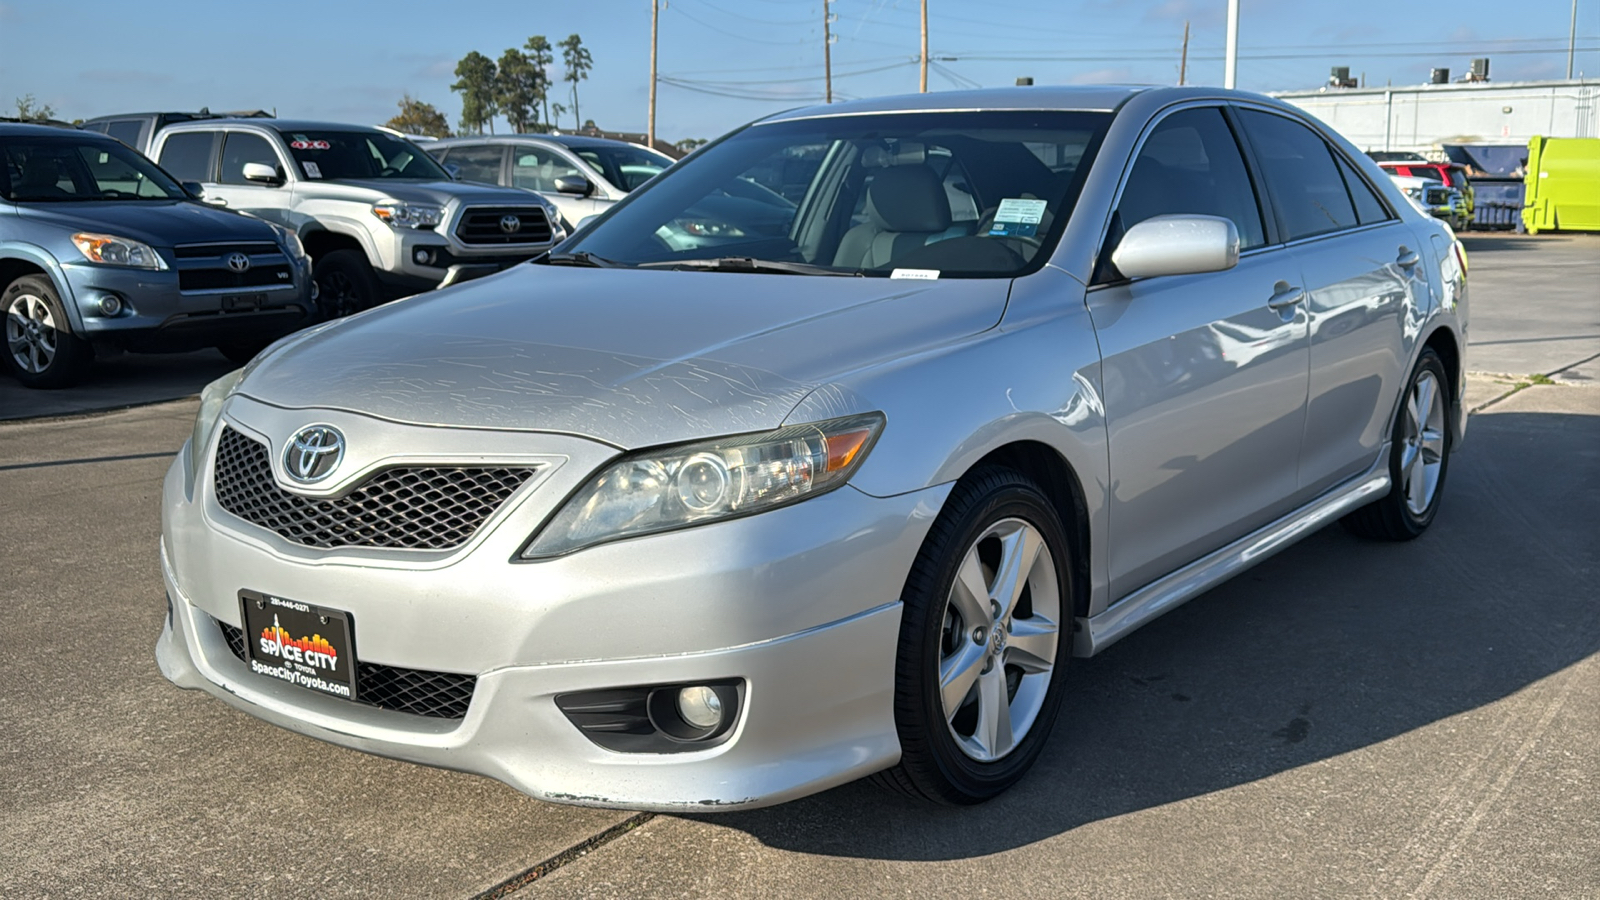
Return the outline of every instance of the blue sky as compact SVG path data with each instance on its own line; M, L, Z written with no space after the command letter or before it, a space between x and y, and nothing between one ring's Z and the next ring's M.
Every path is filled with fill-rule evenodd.
M454 123L460 105L449 89L456 60L474 48L492 57L541 32L554 42L577 31L593 54L594 70L578 90L583 116L614 130L644 131L649 67L649 0L460 0L424 3L407 0L271 0L254 4L208 0L3 0L0 4L0 105L28 93L70 119L134 110L275 108L283 116L370 123L388 119L403 91L440 106ZM1456 0L1448 2L1242 0L1239 87L1262 91L1319 86L1332 65L1348 65L1371 84L1424 82L1432 66L1448 66L1458 76L1474 56L1491 56L1491 77L1499 81L1564 77L1570 0ZM1189 81L1221 83L1226 1L1211 0L930 0L930 54L943 59L930 75L930 90L1011 84L1021 74L1043 83L1125 82L1175 83L1184 21L1191 22ZM821 100L822 0L667 0L660 22L659 70L658 135L671 140L712 137L762 114ZM918 0L833 0L835 97L858 97L917 90ZM1600 0L1579 0L1577 71L1600 75Z

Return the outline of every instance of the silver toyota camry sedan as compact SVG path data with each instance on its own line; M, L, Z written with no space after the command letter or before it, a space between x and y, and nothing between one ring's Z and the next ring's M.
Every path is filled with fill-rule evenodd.
M382 755L486 775L540 798L579 804L670 810L751 807L780 802L865 776L934 803L980 803L1020 781L1047 742L1075 657L1087 656L1328 523L1388 542L1416 538L1437 515L1452 450L1464 436L1465 256L1448 227L1418 212L1365 155L1313 118L1264 96L1197 88L1037 88L887 98L798 110L761 119L698 151L534 262L458 287L411 298L289 337L205 390L194 430L164 481L161 557L170 611L156 653L167 678L302 735Z

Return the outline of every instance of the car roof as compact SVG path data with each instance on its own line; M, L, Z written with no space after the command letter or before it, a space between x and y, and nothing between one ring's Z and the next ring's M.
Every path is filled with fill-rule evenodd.
M80 130L69 127L7 122L0 122L0 136L62 136L68 134L95 140L115 140L97 132Z
M1134 85L1088 85L1084 86L1029 86L897 95L799 108L765 117L760 122L771 122L827 116L887 112L1013 110L1113 111L1134 95L1159 88Z
M497 143L501 144L532 143L556 144L570 148L601 146L626 147L644 149L642 146L623 141L580 135L561 135L538 133L495 135L465 135L442 139L436 143L443 145L449 145L463 143Z
M282 132L291 131L351 131L378 132L393 135L373 126L356 124L267 118L220 117L170 123L164 130L188 129L192 130L211 128L219 126L239 126L244 125L268 128Z

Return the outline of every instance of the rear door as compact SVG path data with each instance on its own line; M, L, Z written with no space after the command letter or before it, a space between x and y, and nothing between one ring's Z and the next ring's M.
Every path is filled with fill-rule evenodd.
M1237 266L1222 272L1125 280L1105 263L1086 296L1103 356L1103 385L1112 481L1109 552L1113 597L1120 597L1244 535L1287 511L1297 484L1297 463L1304 426L1307 379L1307 320L1298 302L1300 276L1294 255L1275 242L1231 125L1220 106L1194 106L1165 114L1146 135L1124 182L1106 245L1113 248L1127 228L1154 215L1195 213L1228 217L1239 229L1242 251Z
M1419 306L1428 296L1424 255L1416 234L1393 213L1357 167L1306 123L1274 111L1243 108L1238 115L1270 193L1281 230L1305 280L1310 328L1310 368L1306 429L1299 476L1299 495L1305 499L1361 473L1374 462L1389 433L1392 413L1406 366L1405 324L1420 321Z

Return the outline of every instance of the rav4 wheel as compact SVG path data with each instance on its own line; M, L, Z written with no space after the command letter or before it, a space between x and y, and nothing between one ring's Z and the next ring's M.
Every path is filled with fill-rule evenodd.
M877 776L879 782L912 795L954 806L990 800L1020 780L1036 759L1048 737L1060 702L1062 678L1070 652L1070 551L1056 512L1035 483L1013 470L990 467L973 473L956 486L918 555L903 594L904 610L898 651L895 717L903 752L900 765Z
M76 383L86 374L93 360L93 350L87 342L73 334L54 286L45 276L27 275L14 280L0 296L5 312L6 359L9 366L24 385L36 388L60 388Z
M1411 540L1424 532L1437 513L1449 464L1452 436L1448 382L1443 363L1432 349L1425 349L1413 372L1393 427L1390 463L1391 489L1387 495L1351 513L1340 520L1349 531L1364 537L1393 541Z
M318 287L318 305L325 319L332 319L350 315L378 305L381 300L381 288L369 262L360 250L342 249L325 253L315 261L313 275Z

